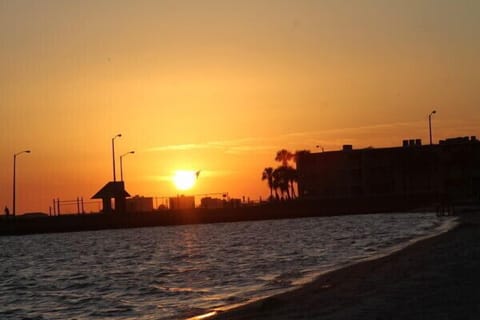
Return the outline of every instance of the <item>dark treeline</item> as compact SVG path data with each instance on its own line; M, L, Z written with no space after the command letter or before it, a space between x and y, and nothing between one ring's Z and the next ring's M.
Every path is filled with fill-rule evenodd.
M301 153L310 151L298 151L293 153L283 148L276 153L275 161L280 162L280 166L276 168L270 167L265 168L262 173L262 180L266 181L270 190L269 201L282 200L289 200L297 198L297 194L295 191L295 186L298 181L297 169L291 166L291 162L296 163L298 155Z

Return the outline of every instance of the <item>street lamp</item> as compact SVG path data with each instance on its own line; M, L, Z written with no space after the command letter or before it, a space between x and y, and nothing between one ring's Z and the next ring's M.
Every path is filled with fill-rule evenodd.
M432 134L431 119L432 115L436 113L436 110L434 110L429 114L428 118L429 122L429 129L430 145L434 144L432 142Z
M127 155L129 154L133 154L136 152L134 151L130 151L121 155L120 156L120 170L121 180L123 183L123 163L122 158Z
M119 138L123 136L120 134L118 134L114 136L111 141L112 145L112 153L113 171L113 180L115 183L116 179L115 162L115 149L114 140L117 138Z
M13 188L12 203L13 201L12 208L12 215L15 216L16 212L16 159L18 155L25 153L30 153L31 151L29 150L25 150L14 154L13 159Z

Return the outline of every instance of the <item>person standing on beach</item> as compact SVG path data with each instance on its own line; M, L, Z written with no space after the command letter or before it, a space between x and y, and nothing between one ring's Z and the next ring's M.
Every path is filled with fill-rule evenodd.
M8 207L6 206L5 205L4 212L6 217L9 217L10 212Z

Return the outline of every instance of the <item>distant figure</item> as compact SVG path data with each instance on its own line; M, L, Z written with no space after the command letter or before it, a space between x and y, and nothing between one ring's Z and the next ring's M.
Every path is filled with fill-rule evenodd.
M9 208L6 206L5 205L4 212L6 217L9 217L10 213Z

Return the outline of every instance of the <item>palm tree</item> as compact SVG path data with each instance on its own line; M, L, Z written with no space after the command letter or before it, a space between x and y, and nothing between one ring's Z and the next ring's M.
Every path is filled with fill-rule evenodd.
M281 162L282 164L282 166L286 167L288 166L288 162L292 159L294 155L289 151L285 149L282 149L277 152L275 159L275 161Z
M262 181L267 179L267 183L270 190L270 200L273 199L274 180L273 175L273 171L274 171L272 167L266 167L262 173Z
M277 186L281 193L282 199L284 199L286 193L286 198L290 200L291 198L289 184L287 169L289 167L282 166L280 166L273 171L274 185Z
M290 190L292 198L296 198L296 195L294 185L298 180L297 177L297 170L294 168L290 166L288 166L285 171L286 177L287 180L290 187Z
M275 195L275 200L280 200L280 197L278 191L280 188L280 180L275 178L276 174L274 170L273 175L273 187Z

